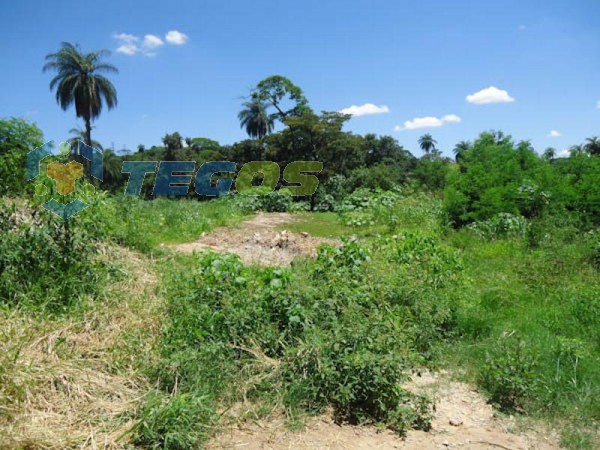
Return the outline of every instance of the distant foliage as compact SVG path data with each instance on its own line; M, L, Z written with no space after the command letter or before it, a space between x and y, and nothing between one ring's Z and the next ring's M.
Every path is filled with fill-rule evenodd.
M390 191L359 189L347 196L335 205L335 209L339 214L343 223L348 226L355 227L384 226L391 230L398 227L407 228L418 228L422 230L432 230L441 227L444 221L442 207L440 201L424 193L415 193L408 189L396 186Z
M467 149L461 152L459 163L459 170L452 172L449 176L449 184L445 197L445 207L451 220L458 226L475 221L488 220L500 213L520 215L530 218L540 215L547 204L548 195L546 191L551 179L550 168L533 150L527 143L514 144L511 138L499 133L484 133Z
M234 204L243 211L252 212L256 211L273 212L283 212L304 211L309 209L308 205L306 201L297 201L290 195L283 194L278 191L274 191L260 195L248 195L232 194Z
M23 119L10 118L0 120L0 196L16 196L25 195L32 192L32 188L31 183L28 183L26 177L26 157L27 153L39 147L43 144L43 135L41 130L35 125Z

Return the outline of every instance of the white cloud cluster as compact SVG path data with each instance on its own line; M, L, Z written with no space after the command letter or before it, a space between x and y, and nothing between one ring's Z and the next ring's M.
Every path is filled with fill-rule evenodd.
M455 114L449 114L442 117L431 116L417 117L406 121L401 125L394 126L394 131L413 130L427 128L438 128L448 124L455 124L461 122L461 118ZM500 89L494 86L491 86L466 96L467 102L480 105L498 103L508 103L516 101L506 90ZM354 116L360 116L378 114L389 113L390 109L384 105L378 105L371 103L366 103L362 105L353 105L339 111L340 113L347 114ZM551 130L548 136L554 138L562 136L558 130ZM600 101L597 106L600 108Z
M403 125L398 125L394 127L394 131L414 130L424 128L437 128L443 126L444 124L461 123L461 118L455 114L449 114L440 118L432 116L417 118L405 121Z
M116 51L123 54L128 55L133 55L139 51L137 43L139 40L139 38L133 35L125 33L121 33L117 34L112 35L120 44Z
M499 89L493 86L487 88L466 96L466 100L470 103L477 104L508 103L516 100L509 95L509 93L505 90Z
M165 37L166 41L170 44L177 45L181 45L185 44L188 40L189 39L187 35L176 30L171 30L166 33Z
M551 130L547 136L547 137L551 138L555 138L560 137L562 136L560 132L556 130L552 129L554 130Z
M163 46L165 42L159 36L152 34L148 34L144 35L143 39L132 34L124 33L117 33L112 36L118 43L117 52L129 56L140 54L151 57L156 55L156 51L159 47ZM176 30L172 30L167 32L164 38L168 44L179 45L185 44L189 38L187 35Z
M366 103L359 106L356 104L338 111L343 114L348 114L354 116L360 116L378 114L389 113L390 109L384 105L378 106L374 104L370 103Z

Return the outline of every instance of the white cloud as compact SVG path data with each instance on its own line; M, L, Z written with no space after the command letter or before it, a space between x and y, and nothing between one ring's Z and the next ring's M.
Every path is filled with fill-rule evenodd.
M370 103L366 103L359 106L355 105L345 108L339 111L340 113L345 114L349 114L353 116L360 116L378 114L389 113L390 109L384 105L378 106L374 104Z
M138 54L141 54L148 57L156 56L156 50L164 45L164 41L159 36L152 34L145 34L142 40L139 36L126 33L113 33L113 38L117 40L119 45L116 50L119 53L130 56ZM180 43L184 43L187 39L187 36L178 32L173 32L178 34L175 37L171 36L171 39L180 40ZM166 38L168 39L171 32L168 32Z
M186 43L189 39L187 35L176 30L171 30L166 33L165 37L166 41L170 44L178 45L182 45Z
M116 33L112 36L116 39L125 44L130 44L135 43L139 41L139 38L131 34L123 33Z
M480 104L507 103L515 101L515 99L511 97L507 91L499 89L493 86L487 88L470 95L467 95L466 99L469 103Z
M120 53L127 55L132 55L136 54L139 50L139 48L134 44L123 44L116 49L117 52Z
M449 114L440 118L432 116L423 117L419 118L415 118L411 120L405 121L403 125L398 125L394 127L394 131L412 130L424 128L435 128L440 127L448 123L461 123L461 118L454 114Z
M560 132L559 131L552 129L547 136L549 138L554 138L562 136Z
M565 149L558 153L558 157L569 157L571 153L571 151L567 149Z
M459 123L461 122L461 118L458 116L454 114L450 114L442 117L442 122L449 123Z
M150 34L148 34L144 36L143 46L148 49L153 49L159 47L163 45L163 41L157 36Z
M520 25L518 28L519 31L523 31L527 29L528 28L524 25Z
M600 109L600 101L598 101L596 106L597 106L598 109Z
M120 44L116 50L119 53L127 55L133 55L139 51L137 43L139 40L139 38L133 35L125 33L113 33L113 38L117 40Z

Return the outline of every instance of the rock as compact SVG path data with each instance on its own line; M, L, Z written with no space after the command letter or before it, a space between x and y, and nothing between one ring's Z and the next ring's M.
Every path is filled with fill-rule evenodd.
M449 420L449 424L456 427L463 425L463 420L459 417L454 417Z
M306 238L309 237L309 233L307 232L301 232L301 235Z

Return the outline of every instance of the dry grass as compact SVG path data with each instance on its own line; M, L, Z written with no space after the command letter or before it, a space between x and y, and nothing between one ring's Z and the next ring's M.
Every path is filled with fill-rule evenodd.
M136 371L142 358L147 358L156 339L161 313L161 303L155 292L157 281L150 262L142 256L123 249L104 249L105 257L122 262L122 269L125 273L124 280L110 287L104 300L71 317L52 319L39 319L22 312L12 311L0 311L0 449L55 449L78 448L110 449L127 447L127 432L133 424L133 413L150 387L147 380Z

